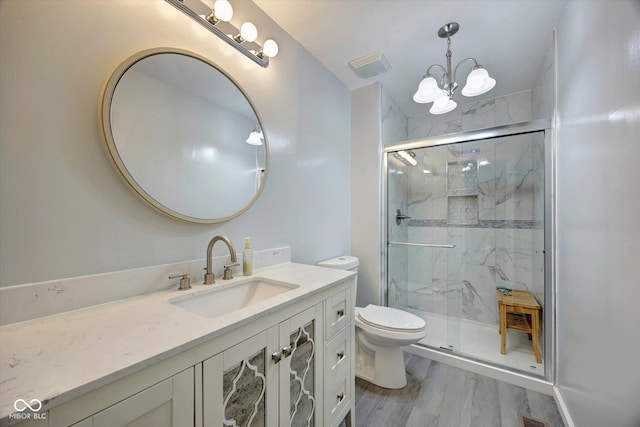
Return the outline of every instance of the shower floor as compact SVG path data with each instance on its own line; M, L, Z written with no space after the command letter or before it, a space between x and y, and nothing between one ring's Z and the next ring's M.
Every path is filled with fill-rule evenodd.
M538 376L544 376L544 362L536 363L532 345L526 333L519 332L507 329L507 343L506 354L500 354L501 340L497 325L494 326L460 319L450 319L443 315L407 308L406 310L415 314L424 319L426 323L427 335L420 343L437 349L442 348L451 350L456 354L470 357L493 364L517 370Z

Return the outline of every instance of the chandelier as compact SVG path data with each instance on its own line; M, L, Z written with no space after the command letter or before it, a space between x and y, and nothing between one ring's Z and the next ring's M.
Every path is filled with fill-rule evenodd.
M454 92L458 86L456 75L459 65L469 61L473 63L472 71L468 74L466 83L461 92L463 96L472 97L486 93L495 86L496 80L490 77L487 71L473 58L466 58L460 61L452 71L451 60L451 38L459 29L459 23L452 22L444 25L438 31L438 37L447 39L446 68L438 64L432 64L427 70L420 83L417 91L413 96L413 100L418 103L434 103L429 112L433 114L443 114L451 111L457 107L457 103L452 99ZM435 67L443 72L439 82L432 76L431 71Z

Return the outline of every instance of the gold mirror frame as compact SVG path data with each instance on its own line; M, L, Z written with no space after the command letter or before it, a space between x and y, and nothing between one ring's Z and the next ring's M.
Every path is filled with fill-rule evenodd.
M189 51L175 48L156 48L142 51L131 56L122 62L114 71L104 86L98 109L98 120L103 139L103 146L112 165L118 174L132 191L142 200L156 210L172 218L188 222L208 224L225 222L242 214L257 200L265 185L268 173L269 155L267 138L261 118L251 99L238 83L226 72L208 59ZM263 133L264 155L264 168L256 168L256 174L260 174L256 179L259 183L256 190L243 207L236 211L219 217L200 217L186 214L162 203L149 193L136 179L130 171L118 150L117 142L114 137L111 119L113 98L118 84L124 76L134 65L147 58L164 54L170 54L181 55L198 60L206 64L230 81L244 98L253 112L257 123ZM223 185L227 186L231 184L233 180L226 179ZM222 198L218 198L221 205L225 202ZM253 129L247 129L247 133Z

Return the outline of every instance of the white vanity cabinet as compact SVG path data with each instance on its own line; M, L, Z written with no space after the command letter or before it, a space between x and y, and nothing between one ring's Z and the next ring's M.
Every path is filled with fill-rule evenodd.
M323 304L319 303L203 362L203 384L204 426L261 426L284 427L323 426L322 398L324 345L322 322L323 316Z
M351 412L346 425L353 425L354 362L353 349L354 331L352 297L356 280L351 278L327 286L289 304L267 310L259 315L240 322L220 333L188 348L113 381L105 380L104 385L54 405L48 409L46 419L36 424L42 427L141 427L145 426L214 427L232 426L271 427L336 427ZM29 423L19 423L15 425L26 427Z
M111 406L80 422L73 425L73 427L111 427L116 426L139 427L194 427L194 421L193 411L194 405L194 368L190 368L176 375L150 387Z

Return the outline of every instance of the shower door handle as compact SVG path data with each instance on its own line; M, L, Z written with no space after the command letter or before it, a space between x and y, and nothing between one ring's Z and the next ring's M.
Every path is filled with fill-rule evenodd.
M401 221L405 219L411 219L411 217L407 215L403 215L399 209L397 209L396 211L396 215L395 217L397 226L398 225L400 225Z

